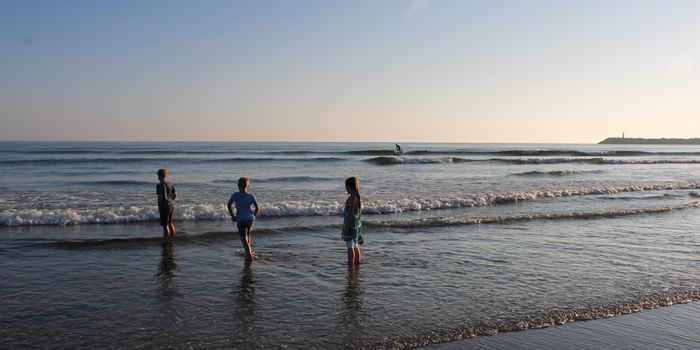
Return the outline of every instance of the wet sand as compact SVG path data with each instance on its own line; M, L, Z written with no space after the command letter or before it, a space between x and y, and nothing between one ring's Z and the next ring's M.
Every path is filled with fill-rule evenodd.
M700 301L687 304L681 304L610 318L591 321L581 321L555 327L517 332L502 333L496 336L485 336L425 347L432 350L465 349L637 349L682 349L695 350L700 349Z

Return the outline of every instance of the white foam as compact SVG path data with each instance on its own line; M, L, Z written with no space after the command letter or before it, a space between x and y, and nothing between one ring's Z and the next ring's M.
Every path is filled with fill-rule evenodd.
M661 184L638 184L632 185L553 189L516 192L491 193L446 197L420 198L409 198L389 200L379 200L365 199L363 203L363 214L387 214L417 211L479 207L523 201L533 201L544 198L551 198L592 195L611 195L615 193L669 190L686 190L699 189L700 185L695 183L665 183ZM44 225L100 224L157 221L159 216L156 206L104 207L88 209L7 209L0 212L0 226ZM259 217L322 216L342 215L343 203L330 201L287 201L281 202L266 203L260 213ZM228 212L223 204L205 203L201 204L177 204L174 216L175 220L221 220L228 219Z
M545 220L578 219L589 219L605 217L615 217L659 213L694 208L700 208L700 201L672 206L608 211L572 212L548 213L526 214L522 215L502 216L466 217L439 217L423 218L404 220L370 221L363 222L364 225L378 227L403 227L407 228L416 227L430 227L453 226L499 223L518 221Z

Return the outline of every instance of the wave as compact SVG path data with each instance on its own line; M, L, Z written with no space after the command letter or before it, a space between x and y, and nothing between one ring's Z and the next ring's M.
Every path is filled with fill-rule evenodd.
M517 159L499 158L491 158L484 160L463 160L466 161L487 161L521 165L536 164L554 164L577 163L583 164L606 165L644 164L700 164L700 160L678 159L642 159L638 160L622 159L590 158L521 158Z
M180 145L171 147L164 145L160 147L121 147L117 145L108 148L103 145L79 147L25 148L0 150L4 153L27 154L39 155L43 154L68 155L93 154L151 155L204 154L235 154L239 153L301 155L318 154L331 155L329 154L363 156L394 156L394 147L348 150L323 148L324 146L320 143L316 149L303 149L289 150L268 148L250 149L242 149L231 145L219 144L209 148L205 145L191 145L184 147ZM613 150L579 150L563 148L559 149L497 149L486 147L442 149L417 149L413 150L408 147L403 155L485 155L523 157L632 157L655 156L700 156L700 151L667 151Z
M656 195L638 196L613 196L603 198L609 200L617 200L621 201L632 200L658 200L669 199L680 198L683 196L680 194L676 194L667 193L663 194ZM694 197L692 192L687 195Z
M476 162L494 162L521 165L538 164L555 164L576 163L585 164L604 165L645 164L700 164L700 159L639 159L635 160L629 159L584 158L501 158L475 159L454 157L430 158L414 158L402 156L387 157L383 156L365 159L365 161L373 164L382 166L389 165L414 164L446 164Z
M379 156L389 156L394 155L394 150L392 149L375 149L373 150L361 150L343 151L342 154L355 155Z
M700 160L676 159L641 159L637 160L625 159L588 158L522 158L518 159L492 158L487 161L514 164L550 164L573 163L593 164L597 165L612 164L612 165L619 164L621 165L626 164L700 164Z
M187 158L171 157L167 158L159 157L129 157L125 158L67 158L59 159L55 158L29 159L0 160L0 164L11 165L39 164L43 165L86 164L114 164L137 163L146 163L150 162L162 164L163 163L192 163L243 162L307 162L332 162L345 161L345 158L335 157L288 158L280 157L257 157L259 158L247 157L217 158Z
M690 190L700 189L700 184L692 183L663 183L659 184L639 184L631 185L554 189L512 192L477 194L449 197L419 198L409 198L377 201L367 200L363 201L363 214L390 214L428 210L454 209L508 204L550 198L595 195L609 195L630 192ZM122 207L82 209L8 209L0 211L0 226L50 225L103 224L157 221L159 216L156 206L132 207ZM343 203L330 201L291 201L287 202L266 203L261 210L259 217L333 216L342 214ZM203 204L178 204L175 213L175 220L223 220L229 217L223 203L205 203Z
M465 155L501 156L524 157L629 157L656 156L699 156L700 152L658 152L623 150L591 151L568 150L566 149L556 150L525 150L521 149L505 150L468 150L464 149L448 150L407 150L403 155L448 155L452 156ZM354 155L381 156L394 156L393 150L385 149L382 150L376 149L370 150L357 150L341 152L345 154Z
M466 162L471 162L482 161L480 160L472 160L459 158L455 157L433 158L419 158L397 157L376 157L374 158L367 159L364 161L378 165L386 165L409 164L446 164Z
M241 153L241 151L231 150L152 150L147 149L139 150L124 150L102 149L48 149L44 150L17 150L12 153L31 154L39 155L43 154L52 155L69 155L92 154L111 154L134 155L162 155L185 154L222 154Z
M555 171L531 171L519 173L511 174L515 176L535 177L554 176L559 177L573 175L577 174L594 173L600 173L602 172L597 170L591 171L584 171L562 170Z
M313 182L334 181L339 179L328 177L299 176L287 176L285 177L257 178L251 178L251 181L257 183L309 183ZM238 179L223 179L219 180L214 180L213 183L233 184L237 183Z
M129 157L89 158L52 158L30 159L14 159L0 160L1 165L36 165L44 166L77 165L88 164L92 166L96 164L121 164L156 163L160 164L169 163L200 164L221 163L280 162L339 162L351 160L349 158L329 156L317 157L227 157L223 158L189 157ZM600 165L611 164L700 164L700 159L621 159L599 158L471 158L463 158L452 156L440 157L379 156L366 159L363 161L377 165L428 164L446 164L476 162L492 162L512 164L552 164L575 163Z
M151 182L146 181L130 180L104 180L102 181L77 181L69 183L71 184L88 185L92 185L123 186L132 186L136 185L143 186L141 185L155 186L156 182L151 181Z
M490 224L542 220L561 220L610 218L637 215L654 214L687 209L700 208L700 202L694 202L679 205L663 207L608 211L526 214L526 215L479 217L437 217L402 220L372 221L364 221L363 226L370 228L413 228L420 229L438 227ZM162 243L163 239L159 237L141 237L98 239L65 240L33 243L34 246L65 249L95 249L99 248L122 249ZM192 235L182 234L169 239L173 242L196 243L231 239L234 233L233 229L228 231L215 231ZM287 232L293 232L297 233L325 229L337 228L337 225L305 225L289 227L279 227L272 229L259 228L255 230L255 235L270 234L277 234Z
M672 206L608 211L575 212L555 213L544 213L504 216L461 217L437 217L402 220L372 221L364 221L363 225L370 227L413 228L439 227L472 225L515 222L541 220L559 220L609 218L648 214L653 214L695 208L700 208L700 201Z
M676 304L684 304L700 300L700 291L693 289L679 289L629 297L627 301L586 307L544 310L527 315L506 315L493 320L481 320L474 323L440 329L426 329L424 334L416 334L409 337L402 337L386 338L374 344L362 344L367 348L380 348L401 349L428 346L436 343L460 340L480 336L494 336L500 333L515 331L544 328L580 321L584 321L608 318Z
M599 151L558 150L503 150L505 151L487 152L483 152L480 154L494 154L508 156L539 156L543 157L554 156L585 157L624 157L655 156L693 156L700 155L700 152L653 152L641 151L621 150ZM477 155L481 153L473 153Z

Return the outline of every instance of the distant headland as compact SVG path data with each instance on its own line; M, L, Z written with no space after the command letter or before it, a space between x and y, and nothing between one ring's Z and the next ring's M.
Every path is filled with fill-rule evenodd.
M598 143L601 144L643 144L666 145L700 145L700 138L691 138L687 139L679 138L636 138L614 137L610 137Z

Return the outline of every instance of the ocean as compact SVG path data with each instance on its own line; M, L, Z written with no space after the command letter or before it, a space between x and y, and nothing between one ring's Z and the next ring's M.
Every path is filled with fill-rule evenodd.
M395 157L391 143L0 142L0 342L3 348L279 348L302 349L355 348L409 348L510 331L547 327L576 321L603 318L700 299L700 146L543 144L460 144L402 143L406 153ZM240 176L247 176L261 208L251 240L258 259L246 266L240 241L224 207ZM347 269L345 245L340 239L346 177L358 176L363 200L363 262L358 269ZM174 217L178 237L163 243L156 204L157 169L168 167L170 182L179 192Z

